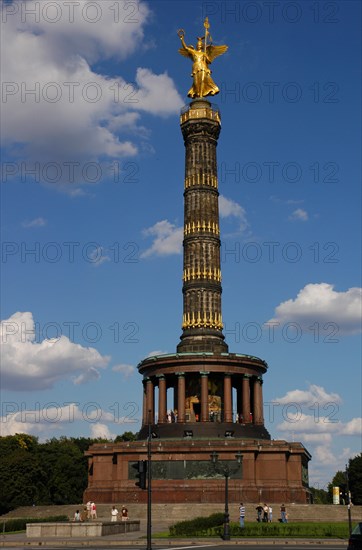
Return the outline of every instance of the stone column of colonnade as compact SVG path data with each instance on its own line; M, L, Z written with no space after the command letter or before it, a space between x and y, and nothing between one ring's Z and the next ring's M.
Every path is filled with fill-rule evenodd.
M186 398L185 391L185 377L184 373L178 373L177 403L178 405L177 409L178 413L177 420L180 424L185 422L185 402Z
M159 398L158 403L158 423L163 423L167 422L167 416L166 418L167 412L167 393L166 379L164 375L160 375L158 378Z
M263 411L262 377L245 374L240 374L240 381L236 387L238 421L245 424L253 423L259 425L264 424ZM167 375L159 375L154 378L145 378L144 383L142 424L155 423L155 386L158 386L158 423L162 424L167 422ZM178 372L174 388L175 408L177 408L177 422L184 424L186 412L185 404L186 400L186 376L185 372ZM224 373L223 396L224 422L233 422L232 378L230 374ZM209 391L208 390L209 372L200 372L201 422L208 422L210 418L208 404Z
M261 377L257 377L254 381L253 388L253 415L254 423L261 425L264 423L263 414L263 409L262 386L262 381Z
M232 389L231 376L225 373L224 378L224 422L231 422L233 421L232 414Z

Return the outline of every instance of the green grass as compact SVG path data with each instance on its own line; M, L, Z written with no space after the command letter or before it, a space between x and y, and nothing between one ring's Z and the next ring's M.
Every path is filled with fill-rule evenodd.
M230 522L230 536L238 538L243 537L264 538L334 538L347 539L349 535L348 527L348 523L338 522L334 523L322 522L315 523L311 522L289 523L282 524L278 522L272 523L267 523L246 522L244 528L241 528L237 522ZM203 537L221 537L223 530L223 526L218 521L218 525L200 525L198 517L197 519L189 522L181 522L170 527L169 538L194 536ZM165 534L160 532L160 538L165 538Z
M266 524L260 523L247 523L244 529L240 528L239 523L231 523L230 530L231 534L235 536L254 537L282 537L325 538L331 537L334 538L348 538L349 532L347 523L340 522L336 523L322 522L315 523L313 522L302 522L300 523L270 523ZM216 529L221 530L218 527Z

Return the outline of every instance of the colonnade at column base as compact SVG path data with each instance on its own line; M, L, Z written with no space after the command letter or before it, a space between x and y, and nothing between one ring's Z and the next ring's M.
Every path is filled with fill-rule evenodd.
M223 352L219 353L202 351L151 356L145 359L138 365L138 370L143 376L144 389L140 438L145 438L148 424L156 426L161 437L183 437L184 430L193 430L198 437L224 437L225 432L231 430L236 437L252 437L271 438L264 427L262 388L262 378L268 367L265 361L255 356Z

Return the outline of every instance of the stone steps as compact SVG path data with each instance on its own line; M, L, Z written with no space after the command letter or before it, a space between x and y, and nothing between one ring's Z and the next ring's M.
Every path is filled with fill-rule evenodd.
M224 512L223 504L186 504L152 504L152 520L153 524L166 527L180 521L201 516L207 516L216 512ZM292 504L286 503L289 518L289 522L307 521L316 522L323 522L348 521L347 506L327 505ZM77 509L82 510L84 504L77 505L45 506L37 506L21 507L1 517L1 521L17 517L24 517L41 518L59 515L66 515L72 519ZM130 519L139 519L146 522L147 514L147 506L143 504L128 504L123 502L115 505L120 509L123 504L127 506ZM112 504L97 504L97 511L98 520L109 521ZM255 504L244 504L246 509L246 521L256 521ZM362 520L362 506L352 506L351 515L354 523ZM238 505L233 503L229 505L230 520L238 521ZM280 504L272 504L273 512L273 521L278 521L280 514Z

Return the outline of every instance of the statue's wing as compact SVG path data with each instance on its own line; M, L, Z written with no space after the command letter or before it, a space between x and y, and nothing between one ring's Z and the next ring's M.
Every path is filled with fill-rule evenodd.
M193 59L193 57L191 53L190 54L189 50L183 47L181 48L179 48L178 52L182 55L191 59Z
M210 61L211 62L217 57L223 54L228 50L228 46L226 45L214 46L216 45L210 45L206 47L207 53L207 54Z

